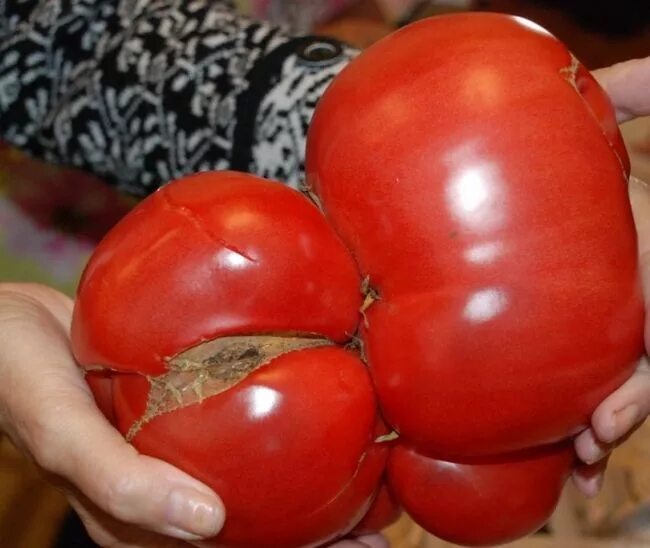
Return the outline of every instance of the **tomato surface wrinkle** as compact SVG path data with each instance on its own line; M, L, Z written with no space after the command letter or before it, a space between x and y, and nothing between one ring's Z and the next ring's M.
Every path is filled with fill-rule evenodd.
M619 163L621 167L624 181L627 185L629 173L625 163L600 122L591 105L583 95L578 84L578 75L580 68L580 61L569 51L570 60L570 64L560 69L559 73L574 89L585 105L587 110L598 126Z
M318 508L306 514L305 513L305 517L309 517L319 512L328 506L333 503L344 494L347 489L354 481L358 476L361 470L362 465L368 456L370 451L371 447L367 448L360 457L354 472L347 482L340 488L338 493L336 494L329 500L324 503Z
M363 464L369 456L370 451L374 448L371 444L360 457L355 470L353 474L346 483L342 485L338 492L329 500L324 503L318 508L300 517L302 519L306 519L319 513L337 501L340 497L345 496L348 489L355 481L361 472ZM350 523L350 531L361 521L379 493L382 483L380 480L374 494L367 502L363 510L355 521ZM312 546L321 546L346 534L344 532L342 535L329 539Z
M164 202L170 210L181 214L185 218L202 233L215 243L221 246L253 263L257 263L257 260L240 249L238 247L228 243L223 239L213 234L208 227L199 216L194 213L191 209L179 203L175 203L171 198L168 192L161 191L160 194Z
M425 290L418 289L414 291L407 290L388 294L381 292L381 286L374 285L373 288L379 292L380 297L373 299L372 303L363 310L364 314L370 314L376 304L384 304L389 307L402 302L408 302L424 298L432 298L438 296L461 295L465 294L470 295L478 290L486 288L517 289L526 287L524 282L517 283L511 279L501 284L496 284L492 283L493 277L487 277L484 281L478 280L470 286L459 283L452 283L441 276L437 286L433 288ZM575 287L582 288L588 288L590 283L586 282L581 283L583 278L575 277ZM548 282L547 286L553 287L553 283ZM477 268L476 271L486 270ZM541 272L538 268L537 272Z

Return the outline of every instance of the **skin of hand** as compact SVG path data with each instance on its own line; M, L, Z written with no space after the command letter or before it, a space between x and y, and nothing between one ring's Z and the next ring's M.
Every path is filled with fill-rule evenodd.
M200 540L216 535L223 525L225 512L222 502L212 490L183 472L162 461L138 454L108 422L99 411L70 350L69 332L73 303L68 297L48 287L28 284L0 284L0 433L5 432L17 447L36 463L51 481L61 488L80 517L93 540L101 546L142 548L147 547L208 546ZM352 540L345 540L333 545L339 548L384 548L389 544L379 535L371 535Z
M650 414L650 365L646 356L639 363L635 374L620 388L603 401L593 414L590 426L577 437L575 443L577 455L585 464L575 472L574 481L579 490L588 496L594 496L600 490L608 456L614 447L627 439ZM616 109L618 122L623 122L642 116L650 115L650 57L628 61L597 71L593 73L610 97ZM646 306L646 310L650 309L650 186L633 176L628 187L638 238L640 274ZM650 316L646 318L645 335L646 352L650 347Z

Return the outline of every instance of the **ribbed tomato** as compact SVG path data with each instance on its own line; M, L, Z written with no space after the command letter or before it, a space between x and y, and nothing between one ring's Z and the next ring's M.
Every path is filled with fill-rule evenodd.
M485 13L435 17L406 27L365 51L340 74L322 98L310 127L307 155L307 181L322 203L326 216L356 258L367 293L361 337L384 415L410 450L441 463L486 455L504 459L504 465L486 475L503 475L502 492L490 491L495 504L504 497L517 464L503 454L562 441L587 426L595 407L630 376L643 350L643 307L638 281L635 232L627 195L628 159L608 98L582 64L558 40L532 22L516 17ZM461 486L449 484L440 494L421 497L416 518L425 525L441 520L440 505L473 504ZM500 536L486 526L453 520L437 533L460 542L497 542ZM501 540L522 534L547 517L553 505L529 503L521 507L537 509L536 520L514 509L507 515L511 528L500 528ZM406 493L421 492L421 485L401 458L390 479L399 500ZM531 477L529 498L556 499L558 481L538 482ZM482 483L480 465L456 468L457 476L476 486ZM429 484L438 486L435 476L448 468L429 466ZM556 481L565 478L569 465L564 459L565 470L554 466ZM431 501L428 517L421 507Z
M310 546L380 527L394 519L401 505L430 532L462 544L502 543L533 531L546 521L575 462L570 438L587 424L596 405L628 377L643 349L643 308L638 281L635 233L625 187L630 165L607 97L587 71L554 37L524 19L494 14L471 14L434 18L406 27L361 54L334 81L317 107L307 144L307 176L325 215L300 194L281 185L237 173L205 173L166 185L136 208L100 243L81 280L72 327L73 348L102 411L139 451L167 460L212 486L225 500L228 521L215 542L227 546Z

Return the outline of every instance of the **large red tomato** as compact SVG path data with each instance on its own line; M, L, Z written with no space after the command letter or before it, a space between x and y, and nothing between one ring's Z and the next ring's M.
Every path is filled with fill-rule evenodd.
M378 491L387 451L376 439L378 418L375 397L368 373L356 354L335 344L347 342L357 328L361 284L352 258L318 210L295 190L239 173L201 174L167 186L146 200L119 224L98 247L81 280L73 321L72 338L76 358L89 370L88 380L104 413L141 452L167 460L213 487L224 498L229 520L216 541L233 546L300 546L324 543L348 532L361 520Z
M320 103L309 134L308 177L321 199L328 217L353 253L378 298L366 312L366 351L387 420L417 446L433 454L460 455L501 452L562 439L587 423L595 405L625 380L642 350L643 309L637 277L635 234L627 194L627 157L606 98L590 75L555 38L525 20L494 14L471 14L429 19L401 30L363 53L335 80Z
M534 470L500 454L562 441L584 428L597 404L628 378L643 350L643 307L638 281L635 233L627 195L628 160L609 100L587 70L552 36L529 20L496 14L465 14L428 19L402 29L365 51L342 72L323 96L310 128L307 153L307 181L319 197L326 215L357 260L367 293L361 335L384 415L414 457L394 457L388 476L399 498L421 523L444 537L467 543L503 541L531 530L548 516L570 463L554 460L547 473L554 481L537 481L539 469L551 461L541 461ZM510 475L531 473L527 502L508 511L509 527L490 528L451 519L441 528L440 505L452 508L475 501L461 482L479 486L490 480L490 498L497 507L509 489ZM427 485L446 486L436 495L422 496L422 484L408 463L459 461L491 454L501 467L455 466L456 484L448 483L449 467L427 465Z

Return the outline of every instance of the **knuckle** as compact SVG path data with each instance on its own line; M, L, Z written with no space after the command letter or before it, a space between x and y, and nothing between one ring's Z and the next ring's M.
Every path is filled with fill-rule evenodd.
M139 480L131 474L126 474L107 480L104 491L104 507L111 515L120 519L124 518L129 508L134 497L136 497L139 490Z
M26 444L33 459L39 467L51 473L59 475L64 475L67 462L65 455L62 455L59 439L50 419L46 417L37 417L31 421L26 436Z
M56 401L62 399L57 395L53 394L51 400L46 403L42 401L31 402L28 407L21 411L21 437L33 459L41 468L49 472L66 477L73 474L78 463L79 452L71 439L71 424L67 417L70 412L65 405L60 404Z

